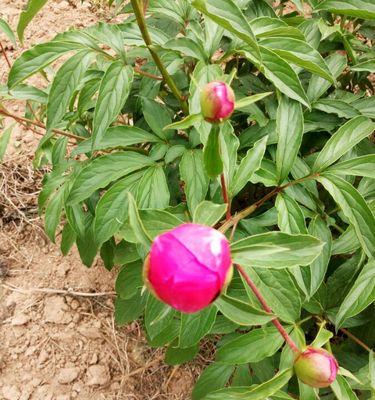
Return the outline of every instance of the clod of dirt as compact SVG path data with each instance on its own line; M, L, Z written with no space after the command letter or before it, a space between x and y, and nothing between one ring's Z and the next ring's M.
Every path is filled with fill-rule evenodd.
M30 320L29 316L21 312L19 312L15 314L11 321L11 325L16 326L21 326L27 324Z
M67 384L71 383L75 380L76 380L79 375L80 371L80 369L76 367L73 367L69 368L62 368L59 372L57 376L57 381L61 384Z
M44 318L46 322L54 323L59 324L68 324L72 319L72 315L68 312L69 308L65 301L63 297L57 295L55 296L50 296L45 299L44 312Z
M2 391L2 393L4 400L19 400L21 393L18 388L14 385L12 386L3 386Z
M87 385L90 386L98 385L102 386L107 385L110 381L110 376L109 371L107 367L102 365L93 365L88 368L87 373L88 380L87 381Z

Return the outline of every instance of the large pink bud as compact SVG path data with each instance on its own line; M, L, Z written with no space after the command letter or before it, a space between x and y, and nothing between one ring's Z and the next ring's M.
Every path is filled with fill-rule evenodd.
M225 288L232 275L232 269L229 244L225 236L213 228L197 224L187 223L179 226L156 237L151 247L150 253L145 262L144 269L144 276L146 284L155 296L177 310L187 313L194 313L206 307L214 301Z
M233 112L235 104L235 98L234 93L230 86L223 82L218 81L214 81L209 83L205 86L201 92L200 100L201 106L201 111L203 116L207 121L212 122L219 122L226 119L230 117Z
M307 347L307 349L298 355L294 364L294 369L297 376L302 382L312 387L319 388L323 388L329 386L336 378L338 370L338 364L334 356L326 350L319 348Z

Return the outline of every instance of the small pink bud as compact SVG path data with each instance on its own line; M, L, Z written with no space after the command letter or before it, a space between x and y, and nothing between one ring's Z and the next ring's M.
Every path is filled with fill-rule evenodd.
M177 310L187 313L194 313L210 305L226 287L232 277L232 269L229 243L224 235L211 227L190 223L179 226L156 237L152 244L149 256L145 259L144 270L145 283L155 296Z
M294 369L297 376L302 382L312 387L319 388L323 388L329 386L336 378L338 370L338 364L334 356L326 350L319 348L307 347L307 349L298 355L294 363Z
M210 122L219 122L226 119L230 117L233 112L235 104L235 98L234 93L230 86L223 82L218 81L214 81L207 84L203 89L201 93L200 99L201 107L202 114L205 119Z

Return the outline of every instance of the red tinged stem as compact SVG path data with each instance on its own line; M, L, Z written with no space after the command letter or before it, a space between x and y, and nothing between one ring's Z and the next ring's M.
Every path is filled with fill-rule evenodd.
M237 269L246 282L249 286L261 304L264 310L268 313L272 313L272 310L269 306L264 298L255 284L242 267L238 264L234 264ZM301 353L296 344L284 328L276 316L276 318L271 321L283 337L286 342L292 350L296 353Z
M227 205L226 215L226 219L227 221L231 219L230 202L228 195L225 179L224 173L222 173L220 177L221 179L221 183L222 193L224 201Z

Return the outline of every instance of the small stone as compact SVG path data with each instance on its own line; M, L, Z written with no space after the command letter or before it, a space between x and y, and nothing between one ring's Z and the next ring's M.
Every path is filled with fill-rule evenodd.
M88 326L81 326L78 328L78 332L83 336L89 339L97 339L101 338L101 334L99 330L96 328Z
M87 381L87 385L90 386L100 385L101 386L107 385L110 381L110 376L109 372L108 367L101 365L93 365L88 368L87 373L88 380Z
M94 365L98 363L98 355L95 353L94 353L91 358L89 362L90 365Z
M68 307L63 297L57 295L46 298L45 302L44 311L44 317L47 323L48 322L59 324L66 324L71 321L72 317L67 311Z
M70 306L73 310L77 310L78 309L80 305L79 302L75 299L73 299L70 304Z
M22 313L18 313L12 318L11 323L11 325L16 326L20 326L24 325L28 323L30 319L26 314Z
M64 368L60 370L57 377L57 381L61 384L68 384L74 381L79 376L80 370L80 369L76 367L71 367L73 368Z
M14 385L10 386L3 386L2 391L3 399L6 400L19 400L21 394L18 388Z
M49 353L44 349L42 349L39 356L38 360L39 364L41 364L45 363L48 359L49 357Z

